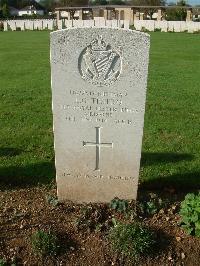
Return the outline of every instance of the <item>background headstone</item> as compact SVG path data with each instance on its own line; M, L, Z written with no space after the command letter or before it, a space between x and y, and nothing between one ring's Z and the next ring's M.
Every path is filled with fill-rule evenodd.
M56 164L58 196L60 200L71 200L77 202L108 202L115 197L126 199L136 199L142 140L148 68L149 44L149 34L129 30L106 28L75 28L67 30L59 31L51 33L51 56L54 132Z
M4 31L8 31L8 22L6 21L3 22Z

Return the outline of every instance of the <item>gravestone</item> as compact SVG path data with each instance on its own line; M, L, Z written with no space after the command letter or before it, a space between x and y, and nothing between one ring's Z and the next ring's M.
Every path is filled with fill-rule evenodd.
M161 32L168 32L168 21L161 21L161 25L160 23L161 27Z
M8 22L6 21L4 21L3 24L4 31L8 31Z
M11 20L9 21L9 25L12 31L16 31L16 26L17 28L16 21L12 20Z
M188 30L187 29L186 21L180 21L180 32L184 32Z
M130 26L129 20L124 20L124 29L128 30Z
M179 21L174 21L174 32L181 32L181 22Z
M51 61L54 134L57 181L58 196L59 200L71 200L75 202L108 202L115 197L126 199L135 199L137 194L138 179L140 162L144 115L148 68L149 46L149 34L129 30L108 28L72 28L51 33Z
M118 20L111 20L112 26L112 28L118 28Z
M54 21L52 20L48 20L48 28L49 30L53 30L54 26Z

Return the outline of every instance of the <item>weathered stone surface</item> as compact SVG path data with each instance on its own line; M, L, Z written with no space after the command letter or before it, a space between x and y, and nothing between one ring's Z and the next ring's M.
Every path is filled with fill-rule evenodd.
M58 195L60 200L71 200L77 202L107 202L116 197L127 199L136 199L142 140L148 67L149 41L149 35L144 33L129 30L105 28L75 28L51 33L51 58L53 105L54 131Z

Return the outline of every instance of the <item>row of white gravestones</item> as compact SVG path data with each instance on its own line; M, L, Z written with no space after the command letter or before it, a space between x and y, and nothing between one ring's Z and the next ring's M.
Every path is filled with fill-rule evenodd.
M58 196L59 200L71 200L77 202L108 202L115 197L126 199L135 199L137 194L138 180L141 152L147 81L150 42L148 34L121 28L105 27L77 27L51 32L51 70L53 109L55 153Z
M60 30L66 28L70 28L77 27L81 28L82 27L100 27L104 28L108 27L115 28L122 28L129 29L129 21L127 20L106 20L103 18L96 18L93 20L70 20L62 19L58 21L58 29Z
M129 21L127 20L106 20L103 18L96 18L93 20L69 20L63 19L58 21L56 26L56 20L12 20L4 21L4 31L10 30L15 31L18 29L22 30L43 30L47 29L52 30L56 27L60 30L65 28L80 27L103 27L122 28L129 29Z
M10 30L15 31L19 29L22 31L27 30L44 30L46 29L53 30L56 25L56 20L51 19L41 20L37 19L39 20L10 20L4 21L4 31Z
M135 29L140 31L144 29L148 30L149 31L154 31L157 29L161 30L163 32L184 32L186 31L190 33L196 32L200 31L200 22L195 22L177 21L163 21L145 20L136 20L135 19L134 24Z

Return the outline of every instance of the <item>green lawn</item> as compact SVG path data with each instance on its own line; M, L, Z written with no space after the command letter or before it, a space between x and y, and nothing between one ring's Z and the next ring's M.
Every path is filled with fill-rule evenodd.
M189 189L193 186L200 189L200 35L181 33L157 33L151 33L151 45L148 88L142 158L141 173L141 181L144 187L161 187L165 184ZM1 98L0 105L0 180L1 184L16 186L29 185L34 185L38 183L50 183L55 176L52 125L49 53L49 32L0 32L0 94Z

